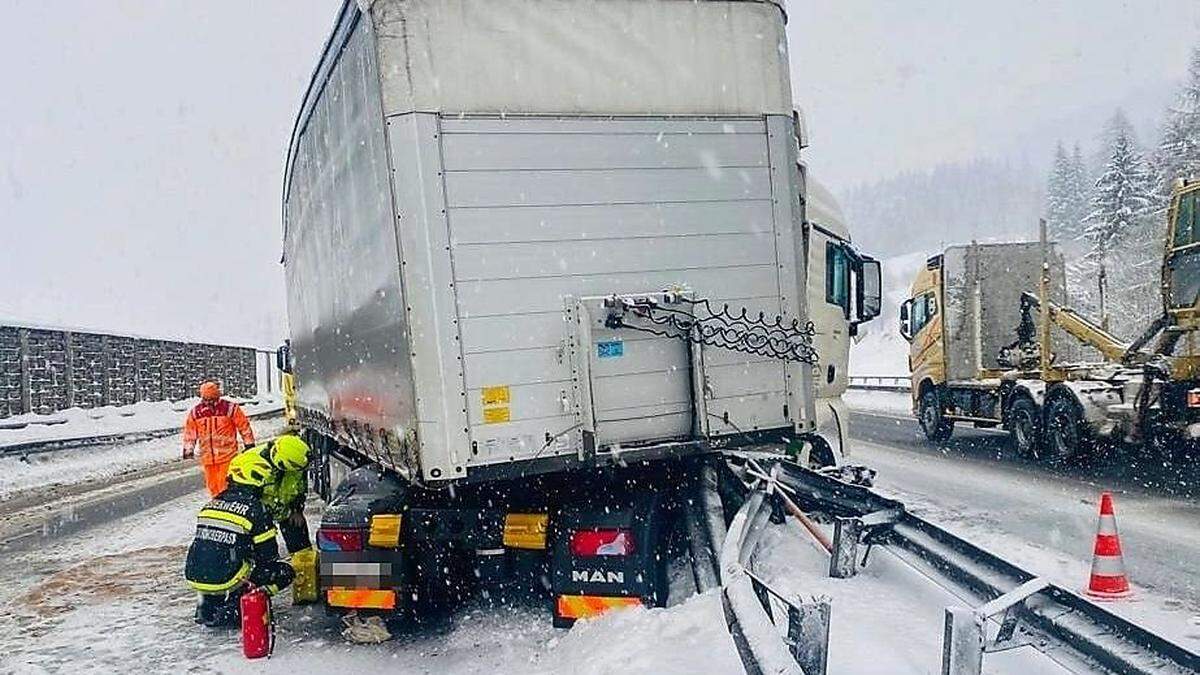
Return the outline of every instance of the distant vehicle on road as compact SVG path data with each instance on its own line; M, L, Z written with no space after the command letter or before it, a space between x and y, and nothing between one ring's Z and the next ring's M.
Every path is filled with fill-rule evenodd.
M909 342L913 408L927 437L935 443L948 439L957 423L1008 429L1020 454L1053 462L1074 458L1106 441L1136 443L1164 459L1179 459L1193 451L1200 434L1200 347L1195 334L1200 323L1200 183L1183 183L1172 197L1163 267L1163 310L1159 317L1146 317L1148 329L1133 342L1126 342L1065 305L1066 291L1062 259L1046 241L955 246L930 259L914 280L909 297L900 308L901 333ZM1099 356L1072 360L1067 356L1085 346Z

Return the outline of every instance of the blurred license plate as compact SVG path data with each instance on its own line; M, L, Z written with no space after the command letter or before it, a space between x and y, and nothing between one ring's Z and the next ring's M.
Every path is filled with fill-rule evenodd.
M388 561L348 560L329 560L326 555L320 561L320 574L322 587L340 586L362 588L387 588L399 585L399 564Z

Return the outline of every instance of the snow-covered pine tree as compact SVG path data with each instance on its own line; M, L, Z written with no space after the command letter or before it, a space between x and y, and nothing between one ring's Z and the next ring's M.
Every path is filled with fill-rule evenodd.
M1122 111L1118 110L1110 120L1105 135L1107 159L1095 184L1091 213L1087 216L1085 233L1091 246L1087 257L1097 273L1101 321L1107 324L1109 316L1119 317L1111 328L1119 334L1130 336L1156 314L1157 290L1153 251L1161 249L1161 241L1153 241L1150 221L1153 204L1153 180L1147 163L1138 147L1132 127ZM1114 294L1108 289L1119 289Z
M1071 231L1076 239L1084 237L1084 220L1090 212L1090 200L1092 185L1090 175L1080 144L1076 142L1070 161L1068 185L1068 198L1070 205L1070 217L1073 224Z
M1045 216L1050 239L1060 243L1072 240L1076 237L1076 208L1072 201L1071 194L1072 169L1071 160L1060 141L1056 146L1055 157L1047 182L1046 191Z
M1170 187L1177 178L1200 178L1200 44L1193 49L1189 64L1187 80L1178 93L1175 104L1167 110L1162 132L1162 138L1154 158L1155 167L1164 183L1159 190L1160 194L1169 192Z

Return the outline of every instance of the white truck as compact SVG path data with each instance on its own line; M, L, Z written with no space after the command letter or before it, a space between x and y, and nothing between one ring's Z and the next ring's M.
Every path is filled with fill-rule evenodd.
M556 625L630 603L661 604L679 495L708 455L729 446L791 448L813 463L836 463L844 449L845 416L839 413L850 334L879 311L879 264L853 250L833 199L804 183L790 84L783 4L774 1L592 0L380 0L344 4L301 105L287 158L283 199L285 277L299 424L319 452L315 483L329 502L319 530L321 600L332 610L391 613L443 604L488 584L545 579Z

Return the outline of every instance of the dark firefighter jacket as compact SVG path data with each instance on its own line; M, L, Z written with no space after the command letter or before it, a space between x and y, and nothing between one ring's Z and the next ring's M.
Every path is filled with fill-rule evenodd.
M192 587L202 593L221 593L231 590L247 579L254 565L277 561L278 549L273 522L262 502L261 490L231 482L230 487L206 504L199 513L195 537L188 551L185 566L185 578Z

